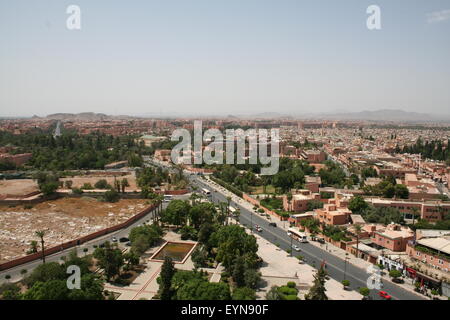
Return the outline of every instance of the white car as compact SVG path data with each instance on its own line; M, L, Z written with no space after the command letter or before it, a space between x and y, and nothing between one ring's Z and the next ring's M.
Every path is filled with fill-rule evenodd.
M292 247L295 251L299 252L297 251L300 251L300 249L297 245L293 245Z
M118 241L116 237L112 237L111 241L112 239L112 242L117 242Z

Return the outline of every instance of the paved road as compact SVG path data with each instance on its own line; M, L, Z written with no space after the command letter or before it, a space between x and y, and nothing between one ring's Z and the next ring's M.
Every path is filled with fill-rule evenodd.
M104 236L94 239L83 244L82 245L67 249L52 255L46 256L46 262L50 262L54 261L59 262L62 256L67 256L70 252L76 248L79 255L83 255L83 249L88 247L88 253L92 253L94 249L94 245L98 246L106 241L111 241L112 237L116 237L118 240L122 237L128 237L129 233L131 229L146 222L151 222L155 213L156 213L155 209L144 216L140 219L136 221L128 227L108 234ZM21 269L26 269L28 275L35 268L41 264L43 260L36 260L31 262L23 264L13 268L6 270L0 272L0 284L6 281L5 278L6 275L10 275L13 282L21 279L22 277L20 273ZM167 207L167 203L163 203L163 209ZM124 247L124 243L119 243L120 247Z
M350 288L357 291L359 287L367 287L367 279L371 275L364 270L348 263L323 249L319 248L308 243L302 243L292 240L292 243L300 247L301 252L294 251L293 256L302 255L306 260L305 262L317 269L324 260L330 277L340 282L344 279L344 273L346 273L346 279L350 281ZM278 227L269 226L269 222L265 219L247 209L238 203L232 202L234 207L240 207L240 223L245 224L249 226L257 224L264 230L260 234L262 237L271 242L279 245L281 249L286 250L291 247L291 238L287 235L286 231ZM384 281L382 290L387 291L394 299L401 300L424 300L426 299L401 287L388 281ZM226 196L219 192L215 192L212 197L213 202L226 202ZM196 176L191 176L191 180L198 184L211 190L208 185ZM379 290L371 290L370 296L374 299L380 299L377 294Z
M441 194L445 195L449 197L450 197L450 194L448 190L442 183L438 182L436 182L436 185Z

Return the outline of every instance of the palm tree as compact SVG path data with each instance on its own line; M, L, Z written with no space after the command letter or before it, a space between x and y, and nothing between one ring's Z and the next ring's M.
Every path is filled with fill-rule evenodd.
M221 202L219 203L220 211L219 209L220 213L218 216L219 223L222 224L223 222L224 226L226 224L227 216L227 209L229 208L225 208L226 204L225 202Z
M127 179L125 178L123 178L121 182L122 193L126 193L125 192L126 187L129 187L130 185Z
M356 251L356 256L359 257L359 238L362 230L362 226L359 224L358 224L353 225L355 233L357 242L356 244L356 248L357 252Z
M196 205L196 201L198 197L199 196L195 193L192 193L190 197L191 202L192 206L195 206Z
M44 230L40 230L42 231L37 231L36 230L35 235L40 238L41 242L41 246L42 256L43 263L45 263L45 259L44 244L44 237L46 233Z
M37 242L38 241L32 240L30 244L31 247L29 251L31 253L36 253L38 251L37 248Z
M165 197L161 194L159 194L156 196L156 200L158 205L158 215L157 220L159 220L159 217L162 211L162 205L164 198Z
M227 217L226 220L226 225L228 225L228 218L230 214L230 205L232 198L229 196L228 195L226 199L227 201L226 216Z

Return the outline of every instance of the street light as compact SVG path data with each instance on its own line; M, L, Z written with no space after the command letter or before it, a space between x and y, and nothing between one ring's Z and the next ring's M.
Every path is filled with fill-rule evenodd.
M290 238L290 248L291 252L290 250L291 254L290 254L292 258L293 254L292 250L293 246L292 247L293 239L291 235Z
M344 272L344 279L342 280L346 280L346 275L347 261L349 259L348 257L348 253L345 254L346 256L344 260L345 261Z

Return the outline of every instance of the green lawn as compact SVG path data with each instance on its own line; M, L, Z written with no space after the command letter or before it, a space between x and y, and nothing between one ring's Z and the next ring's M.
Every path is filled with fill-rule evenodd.
M264 194L263 186L259 186L255 187L250 187L251 193L252 194ZM275 187L271 185L267 185L269 186L266 186L266 193L275 193Z

